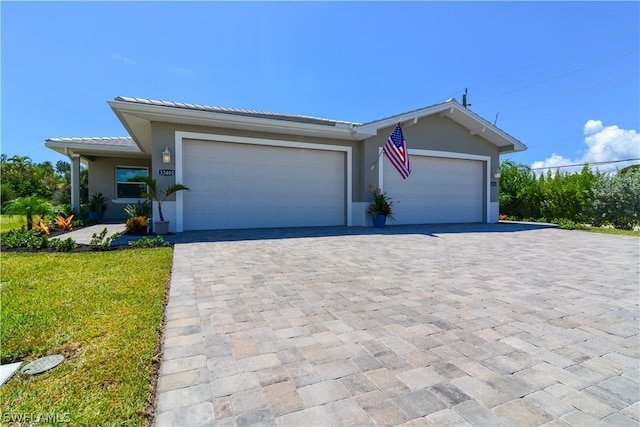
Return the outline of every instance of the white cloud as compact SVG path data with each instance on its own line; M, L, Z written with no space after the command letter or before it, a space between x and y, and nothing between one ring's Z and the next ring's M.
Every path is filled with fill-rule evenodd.
M586 150L581 157L574 159L566 158L555 153L544 161L537 161L532 164L531 168L551 168L553 173L558 166L573 164L605 162L640 157L640 135L634 130L622 129L614 125L606 126L599 120L588 120L584 127ZM594 170L596 166L601 172L611 172L629 165L638 161L593 165ZM574 172L580 170L582 166L562 168L561 172ZM547 169L535 171L546 173Z
M135 61L132 59L123 55L119 54L112 54L111 57L112 59L123 62L131 64L135 64Z

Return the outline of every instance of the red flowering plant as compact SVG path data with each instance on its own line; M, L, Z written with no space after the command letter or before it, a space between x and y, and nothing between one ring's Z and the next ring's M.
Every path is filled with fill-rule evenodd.
M381 191L380 187L374 190L370 190L370 193L372 200L368 208L367 215L374 217L380 215L393 219L392 212L392 208L393 202L391 198Z

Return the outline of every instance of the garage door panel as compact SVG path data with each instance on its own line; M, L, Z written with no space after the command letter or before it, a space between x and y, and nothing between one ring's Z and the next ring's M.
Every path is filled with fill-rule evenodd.
M397 224L448 223L481 222L483 218L484 207L484 162L475 160L457 159L421 156L411 156L412 167L412 173L405 181L388 161L384 161L384 189L394 201L393 212Z
M183 175L184 183L192 190L184 193L184 230L300 226L345 225L346 200L345 153L340 151L329 151L218 142L185 141L183 155L185 167ZM191 167L197 163L200 167Z

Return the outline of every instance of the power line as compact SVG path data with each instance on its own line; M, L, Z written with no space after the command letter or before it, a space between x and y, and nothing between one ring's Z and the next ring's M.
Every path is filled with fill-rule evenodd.
M539 61L532 64L521 67L509 72L493 77L476 84L475 86L479 86L496 79L504 77L508 75L514 74L537 65L551 61L575 52L595 45L617 36L636 29L639 27L636 26L608 36L604 38L589 44L581 46L577 48L571 49L554 56Z
M566 95L585 89L620 79L635 75L640 73L640 71L633 71L627 73L616 76L609 79L593 82L564 91L554 93L544 97L538 98L526 103L510 107L504 108L500 110L501 112L520 108L539 102L549 99L560 97Z
M525 89L559 78L599 65L616 60L623 57L639 51L638 49L634 49L618 56L610 58L590 64L580 68L542 80L523 86L501 94L492 96L478 101L474 101L475 104L493 99L500 97Z
M496 76L491 77L480 82L467 85L467 87L475 88L483 85L489 82L514 74L529 68L545 63L593 46L601 43L610 39L634 30L638 29L640 26L635 26L607 36L594 42L571 49L568 50L542 60L515 69ZM444 99L448 99L461 92L465 89L460 89Z
M574 167L589 165L597 165L617 163L623 162L634 161L640 160L640 158L630 158L632 159L616 160L609 161L593 162L588 162L576 164L565 165L551 166L532 168L530 170L557 169L561 168Z

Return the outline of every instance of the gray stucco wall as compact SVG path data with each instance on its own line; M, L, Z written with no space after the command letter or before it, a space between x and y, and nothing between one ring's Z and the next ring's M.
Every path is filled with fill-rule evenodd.
M124 209L128 203L120 203L112 201L116 198L116 189L115 172L116 166L130 166L145 167L151 170L151 159L143 158L116 158L101 157L88 161L89 199L95 192L101 192L110 200L109 207L105 212L104 221L127 219Z
M346 141L285 134L258 132L210 127L180 125L165 123L152 123L153 156L154 164L153 177L159 181L163 186L175 183L175 177L162 177L158 176L158 169L165 168L176 170L175 156L172 157L172 164L161 164L161 152L168 147L171 152L175 154L175 131L194 132L208 134L215 134L235 136L310 143L330 145L345 146L352 148L352 166L354 173L353 188L359 188L363 185L362 180L362 142L358 141ZM176 200L174 196L167 200Z
M401 125L406 144L408 149L417 149L459 153L487 156L491 157L491 167L495 168L499 163L499 148L479 136L469 134L469 130L448 118L435 115L419 119L417 124L410 125L406 123ZM381 186L378 182L378 169L380 162L376 160L379 154L379 148L383 146L394 129L395 124L379 130L377 136L369 138L364 141L364 165L362 178L364 185L360 187L354 187L354 199L367 200L369 184L374 188ZM498 202L498 184L491 188L490 201ZM376 166L372 171L370 166L375 162Z

